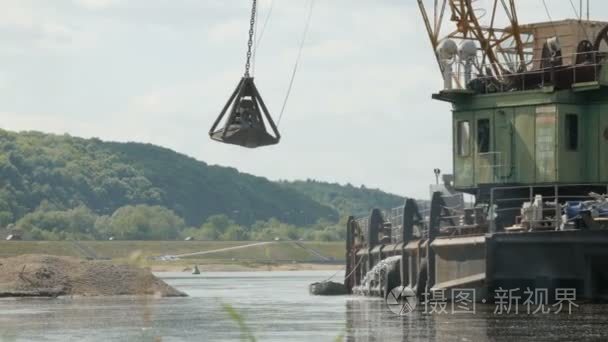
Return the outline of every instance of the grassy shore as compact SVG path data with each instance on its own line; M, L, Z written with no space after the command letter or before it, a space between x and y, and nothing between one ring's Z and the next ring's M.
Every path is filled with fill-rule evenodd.
M342 267L344 256L344 242L301 242L304 246L336 261L332 263L322 262L318 256L304 248L300 247L293 243L285 241L202 255L180 258L179 260L167 261L154 260L150 257L165 255L175 255L202 252L247 245L256 242L234 241L79 241L80 245L100 258L109 258L118 263L131 263L135 258L140 266L150 267L155 271L181 271L187 269L193 265L199 265L202 271L235 271L258 270L296 270L319 269L338 269ZM8 257L26 254L43 254L87 258L87 253L71 241L0 241L0 257Z

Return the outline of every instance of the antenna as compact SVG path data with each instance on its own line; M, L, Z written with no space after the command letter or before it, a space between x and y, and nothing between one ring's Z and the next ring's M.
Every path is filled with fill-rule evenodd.
M436 178L436 185L439 185L439 177L441 173L441 170L439 168L435 168L437 169L434 169L434 173Z

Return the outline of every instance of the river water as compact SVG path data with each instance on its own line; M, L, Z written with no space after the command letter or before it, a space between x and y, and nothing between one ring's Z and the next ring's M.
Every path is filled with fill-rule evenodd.
M528 315L524 314L496 315L494 305L478 305L474 314L427 314L419 310L402 317L392 314L382 300L347 297L316 297L308 295L307 288L309 283L327 278L334 272L318 271L306 272L255 272L207 273L197 276L181 273L158 274L167 282L188 294L189 298L167 298L161 299L129 297L98 298L12 299L0 300L0 341L237 341L247 336L253 336L259 341L458 341L517 341L608 340L608 306L582 304L571 313ZM241 321L230 317L228 306L245 319Z

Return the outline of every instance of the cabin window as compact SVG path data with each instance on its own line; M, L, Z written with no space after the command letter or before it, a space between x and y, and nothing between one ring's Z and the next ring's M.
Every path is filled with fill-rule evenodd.
M490 119L479 119L477 122L477 141L478 153L486 153L490 152Z
M463 157L469 155L470 147L470 125L469 121L459 121L457 127L457 151L459 156Z
M578 128L578 116L575 114L567 114L565 118L565 133L566 149L572 151L578 150L579 139Z

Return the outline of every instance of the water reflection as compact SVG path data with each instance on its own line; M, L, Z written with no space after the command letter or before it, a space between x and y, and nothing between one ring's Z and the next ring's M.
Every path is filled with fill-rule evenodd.
M346 342L405 341L523 341L604 340L608 334L608 328L605 323L608 312L608 305L582 305L579 310L569 313L530 315L521 311L517 314L502 315L494 314L494 305L477 305L475 313L443 314L426 314L423 307L405 316L397 316L389 311L382 300L358 299L351 299L346 302Z
M347 329L348 333L346 341L351 342L402 341L447 341L457 339L461 341L485 341L488 336L485 324L476 325L472 330L469 323L472 319L471 315L450 316L446 315L425 314L423 310L419 309L405 316L397 316L388 310L383 300L360 300L354 299L346 302L347 320Z
M476 314L425 314L422 309L405 316L397 316L390 311L382 300L356 297L311 297L307 291L308 284L329 277L333 272L258 272L253 273L208 273L200 277L184 274L163 275L168 282L189 294L188 298L149 299L134 297L0 300L0 341L202 341L241 341L241 334L237 324L222 309L222 303L228 303L245 317L245 322L259 341L335 341L337 336L344 336L343 341L476 341L513 341L604 340L608 333L608 327L605 323L608 312L608 305L583 305L571 315L494 315L494 305L476 306Z

